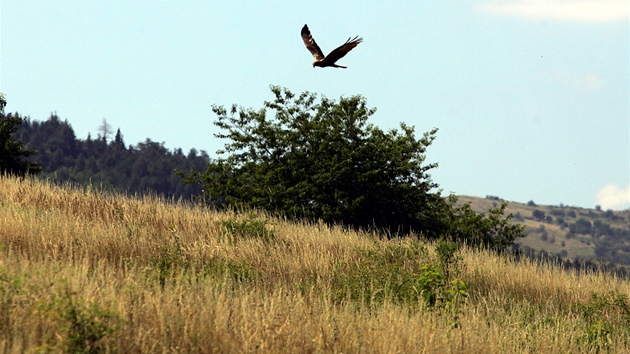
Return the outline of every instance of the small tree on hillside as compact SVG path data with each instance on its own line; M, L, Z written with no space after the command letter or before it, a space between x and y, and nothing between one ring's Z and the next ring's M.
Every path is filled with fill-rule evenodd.
M545 213L543 211L536 209L532 212L532 216L536 219L539 220L543 220L545 217Z
M455 199L446 200L442 198L428 172L438 165L426 163L425 149L434 141L437 129L433 129L419 138L415 137L414 128L401 123L400 130L384 131L367 122L375 110L367 107L365 99L361 96L343 97L337 102L323 97L316 103L317 96L306 91L297 97L287 89L271 87L275 98L274 102L265 102L264 108L258 111L232 106L229 111L223 107L213 105L213 112L219 117L215 123L222 131L217 137L229 140L224 150L218 152L222 157L210 163L205 173L192 173L184 177L186 182L202 184L205 189L204 198L217 207L252 207L280 213L286 216L316 220L360 228L386 229L393 233L416 231L432 237L453 233L467 237L466 230L473 225L482 225L488 218L473 216L469 209L453 208ZM474 237L489 240L479 235L477 229Z
M4 109L6 105L6 101L3 94L0 92L0 173L5 173L17 175L22 177L28 174L35 174L41 170L40 164L28 162L25 158L36 153L35 151L24 150L22 142L15 140L14 135L18 127L24 120L16 115L11 115L5 116Z

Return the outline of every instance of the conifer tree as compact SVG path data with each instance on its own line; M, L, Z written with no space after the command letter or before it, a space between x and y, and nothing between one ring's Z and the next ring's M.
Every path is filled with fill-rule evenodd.
M36 153L36 151L24 150L22 142L16 140L14 136L18 126L25 120L17 115L10 115L5 116L4 109L6 106L6 101L3 94L0 92L0 173L6 173L16 175L23 177L28 174L36 174L42 169L38 164L27 161L26 158Z

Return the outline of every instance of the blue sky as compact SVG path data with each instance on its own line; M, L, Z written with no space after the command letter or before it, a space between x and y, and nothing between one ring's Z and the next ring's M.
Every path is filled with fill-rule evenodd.
M431 175L444 192L478 196L493 195L517 201L621 209L630 207L629 1L532 0L393 1L389 2L293 1L99 1L3 0L0 6L0 89L9 101L5 112L18 112L35 120L46 120L53 111L72 125L78 138L95 136L103 118L115 129L120 127L126 143L134 145L148 138L174 148L206 150L212 158L225 143L215 138L211 104L261 108L264 101L272 99L268 85L281 85L297 93L307 90L332 98L361 94L377 111L371 122L385 129L397 128L400 122L415 126L418 136L434 127L439 128L437 138L427 153L428 161L440 163ZM306 23L325 54L352 36L361 35L365 41L338 62L349 69L311 68L312 58L300 39L300 29Z

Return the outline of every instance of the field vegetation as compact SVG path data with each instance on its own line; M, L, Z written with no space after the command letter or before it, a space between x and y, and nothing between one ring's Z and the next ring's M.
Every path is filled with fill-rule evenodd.
M222 212L147 196L133 197L103 193L90 188L59 187L38 180L1 177L0 182L0 352L124 352L323 352L556 353L630 352L630 284L607 273L595 272L577 275L548 263L512 259L479 249L462 247L445 240L425 242L420 234L391 240L376 233L364 233L318 223L291 222L256 212Z

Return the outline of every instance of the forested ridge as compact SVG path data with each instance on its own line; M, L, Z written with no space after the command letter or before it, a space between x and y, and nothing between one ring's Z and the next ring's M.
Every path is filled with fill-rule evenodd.
M60 119L56 114L52 114L46 121L39 121L26 118L16 131L15 138L23 143L26 149L38 151L33 155L28 157L29 161L41 163L42 171L36 176L58 182L68 182L81 185L93 184L107 190L132 194L154 193L169 198L189 200L194 196L201 194L201 186L193 184L185 184L175 171L204 171L210 159L206 152L192 149L186 154L179 148L169 150L163 144L147 139L134 145L125 145L122 132L118 129L112 138L106 129L94 139L89 133L86 139L77 138L72 126L65 120ZM104 120L104 127L109 127Z

